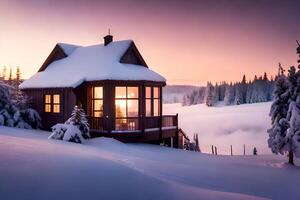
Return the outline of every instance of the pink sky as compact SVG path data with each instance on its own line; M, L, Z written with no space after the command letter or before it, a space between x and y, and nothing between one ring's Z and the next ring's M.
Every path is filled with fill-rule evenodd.
M168 84L204 84L208 81L239 81L244 73L248 77L265 72L269 74L276 74L278 62L281 62L285 67L296 63L297 56L295 52L296 44L295 39L300 39L300 29L294 18L300 19L296 11L298 4L291 1L285 4L275 1L255 1L251 3L244 1L190 1L186 4L182 1L142 1L129 0L125 1L61 1L55 0L39 1L35 0L23 1L11 0L13 1L0 0L0 66L20 66L25 79L35 73L49 54L57 42L62 42L83 45L90 45L103 42L102 38L110 27L115 40L133 39L138 47L150 68L164 75L168 80Z

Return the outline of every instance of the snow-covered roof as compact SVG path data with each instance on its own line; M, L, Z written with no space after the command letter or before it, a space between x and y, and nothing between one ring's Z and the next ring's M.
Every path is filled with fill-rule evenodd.
M62 48L66 55L70 55L73 51L79 47L81 47L81 46L70 44L62 43L58 43L58 45Z
M85 81L110 80L139 80L165 82L166 80L164 77L146 67L138 65L120 63L121 58L129 47L132 42L131 40L125 40L121 41L112 42L106 46L102 44L83 47L79 46L60 43L58 44L68 56L67 57L53 62L43 71L37 73L27 80L23 82L20 86L21 89L32 88L44 88L67 87L71 87L75 88Z

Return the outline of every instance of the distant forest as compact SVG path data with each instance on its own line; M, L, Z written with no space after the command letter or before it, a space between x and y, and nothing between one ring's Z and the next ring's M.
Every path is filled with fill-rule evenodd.
M198 88L187 94L183 97L182 104L183 106L187 106L192 105L205 103L208 106L214 106L223 101L225 105L236 105L254 103L271 101L273 99L274 81L271 76L270 80L265 72L264 75L259 77L255 76L252 80L246 80L246 76L244 75L241 82L231 83L224 82L218 83L214 85L210 82L208 82L206 87L202 87Z
M13 86L17 88L19 85L19 84L23 82L23 79L21 77L21 71L19 67L16 67L16 69L13 73L12 67L9 68L9 72L7 71L7 67L5 66L1 68L0 69L0 82L6 83L7 84L11 86Z

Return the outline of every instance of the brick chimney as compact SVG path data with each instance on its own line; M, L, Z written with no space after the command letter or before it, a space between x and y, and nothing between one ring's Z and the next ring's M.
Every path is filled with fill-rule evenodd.
M109 34L105 36L104 39L104 46L106 46L113 41L113 36Z

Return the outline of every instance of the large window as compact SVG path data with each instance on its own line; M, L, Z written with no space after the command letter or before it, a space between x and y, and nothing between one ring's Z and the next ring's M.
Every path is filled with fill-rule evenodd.
M116 130L134 130L138 128L138 120L136 119L127 119L130 118L137 118L139 115L139 88L137 87L116 87L115 90L115 106L116 126Z
M44 111L48 113L52 112L55 113L60 113L60 104L61 100L60 99L60 95L58 94L48 94L44 95Z
M159 116L160 114L160 88L158 87L146 87L146 116Z
M102 117L103 115L103 87L94 87L93 90L92 98L93 112L93 117Z

